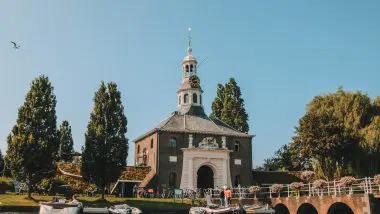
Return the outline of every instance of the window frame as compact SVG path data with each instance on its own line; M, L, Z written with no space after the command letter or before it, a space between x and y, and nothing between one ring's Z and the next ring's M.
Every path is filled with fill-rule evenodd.
M184 103L185 104L189 103L189 96L186 92L183 97Z
M198 97L197 93L194 92L192 96L193 102L194 103L198 103ZM194 100L194 98L195 98L195 99Z
M234 152L240 152L240 142L239 141L235 141L234 146Z

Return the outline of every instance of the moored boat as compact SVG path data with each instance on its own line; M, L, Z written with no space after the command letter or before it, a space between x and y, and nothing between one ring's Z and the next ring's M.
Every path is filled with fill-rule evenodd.
M135 207L130 207L130 206L126 204L122 204L120 205L116 205L112 206L108 209L110 213L115 214L141 214L142 212L141 210Z
M40 203L40 207L39 214L77 214L81 213L82 208L81 204L76 204L66 203L63 201L60 201L56 202L42 202Z

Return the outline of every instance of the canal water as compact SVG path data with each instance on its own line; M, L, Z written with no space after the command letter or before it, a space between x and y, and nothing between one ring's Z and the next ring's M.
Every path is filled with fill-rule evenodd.
M143 214L188 214L189 212L188 210L186 211L187 210L175 211L145 211L143 209ZM34 212L2 212L0 211L1 214L36 214L40 213L38 211Z

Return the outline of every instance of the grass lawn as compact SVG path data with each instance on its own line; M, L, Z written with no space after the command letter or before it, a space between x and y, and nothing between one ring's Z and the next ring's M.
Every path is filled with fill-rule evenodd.
M76 198L86 207L108 207L115 204L121 204L125 203L131 206L136 207L143 209L163 209L167 210L172 209L189 209L191 206L191 201L187 199L174 201L173 199L160 199L138 198L121 198L110 196L106 197L105 200L101 200L100 197L94 197L80 196L80 195ZM33 200L26 199L27 195L5 194L0 194L0 206L39 206L38 202L47 201L51 201L53 196L48 196L32 195Z

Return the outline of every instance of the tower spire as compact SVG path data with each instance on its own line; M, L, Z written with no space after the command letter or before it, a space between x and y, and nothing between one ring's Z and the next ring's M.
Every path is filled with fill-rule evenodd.
M192 55L191 39L191 29L192 31L191 27L188 27L188 46L187 51L188 55Z

